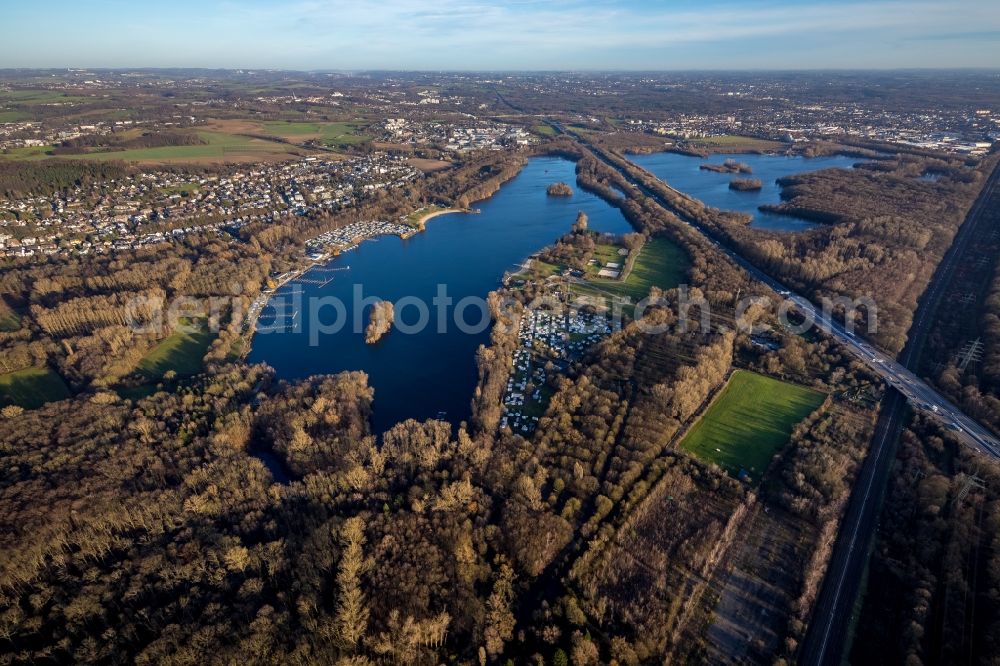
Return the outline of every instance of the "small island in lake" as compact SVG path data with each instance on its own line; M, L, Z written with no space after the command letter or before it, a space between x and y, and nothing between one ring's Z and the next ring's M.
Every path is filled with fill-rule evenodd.
M752 170L751 166L745 163L739 162L731 158L726 160L721 164L708 163L700 165L700 170L710 171L718 173L736 173L751 174Z
M735 178L729 182L729 189L736 191L758 191L762 189L762 182L760 179L750 178Z
M547 194L550 196L569 197L573 195L573 191L571 187L564 182L556 182L549 185L547 189Z
M365 340L367 344L373 344L377 342L391 329L394 317L394 312L392 303L388 301L379 301L371 310L369 321L365 334Z

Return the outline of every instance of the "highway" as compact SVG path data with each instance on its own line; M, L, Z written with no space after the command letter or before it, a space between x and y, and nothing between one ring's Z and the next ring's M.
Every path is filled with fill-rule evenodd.
M732 250L723 246L716 240L710 238L711 242L754 277L774 290L778 295L791 302L797 311L812 321L814 325L840 341L853 355L866 364L917 409L921 410L951 431L955 437L969 446L985 454L1000 458L1000 440L975 420L965 414L934 388L892 357L876 348L858 335L851 332L804 297L791 292L788 288L759 269Z
M844 650L849 649L847 633L878 518L881 494L890 473L895 443L903 424L902 393L894 392L884 401L870 450L862 465L844 516L807 632L800 646L799 663L805 666L836 666L842 663ZM1000 168L996 168L974 204L923 295L910 330L908 344L899 358L904 366L911 367L918 360L925 336L934 318L938 303L973 236L981 215L1000 179Z
M836 666L843 663L844 651L849 648L847 633L878 519L881 497L892 468L896 442L904 425L905 401L935 419L969 447L987 455L1000 458L1000 446L994 435L958 409L941 394L909 370L919 358L924 339L934 318L938 303L973 236L980 217L1000 182L1000 166L996 166L923 294L908 335L908 342L898 362L828 317L805 298L795 294L722 243L713 232L689 220L681 220L698 231L736 263L780 295L791 301L799 312L815 321L885 380L891 388L883 402L869 451L859 470L812 614L807 631L799 648L798 662L806 666ZM600 159L621 173L635 186L670 210L666 202L582 139L578 137Z
M803 296L794 293L787 287L744 258L737 251L723 243L716 233L692 220L681 217L681 221L701 233L720 251L755 278L769 287L780 296L794 304L794 308L820 328L841 342L846 349L867 365L890 386L900 392L907 401L949 430L958 440L984 454L1000 459L1000 440L978 422L965 414L934 388L903 365L839 323ZM642 191L669 210L674 209L656 193L637 182L624 170L582 138L574 134L575 138L590 149L596 157L618 171ZM987 193L997 186L1000 169L995 169L966 219L974 219L988 198ZM926 324L927 308L923 308L911 329L911 335ZM942 263L954 260L954 253L950 253ZM637 166L631 165L637 170L648 174L650 179L657 179ZM935 289L944 289L940 281L935 281ZM929 294L931 300L936 301L937 294ZM968 232L966 224L960 232ZM557 129L564 132L563 128L556 123ZM672 190L682 196L688 196L676 190Z

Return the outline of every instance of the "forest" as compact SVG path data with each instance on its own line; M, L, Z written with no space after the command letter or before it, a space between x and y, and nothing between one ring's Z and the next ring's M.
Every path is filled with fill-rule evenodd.
M918 418L903 434L896 459L897 469L889 485L881 516L851 661L860 664L991 663L1000 648L1000 465L963 448L929 421Z
M581 145L561 137L536 149L577 159L577 184L618 206L637 231L633 243L666 236L690 257L688 300L713 306L706 326L699 307L685 308L679 290L651 289L652 306L545 380L552 394L535 431L525 437L499 425L523 307L550 287L542 282L494 292L488 301L497 324L477 355L479 379L468 424L405 421L380 434L371 430L374 392L360 371L279 382L269 367L242 363L241 312L274 272L299 266L307 238L359 219L392 218L430 204L469 206L515 175L530 152L474 154L392 198L375 195L356 209L275 225L247 225L237 233L191 237L168 245L100 256L13 262L0 276L0 295L14 325L0 334L4 363L11 368L45 365L66 378L75 395L30 411L10 404L0 410L0 662L198 664L210 662L376 664L631 664L714 659L744 577L776 593L744 596L754 618L768 608L758 639L736 641L748 661L791 664L806 628L852 482L872 432L882 388L868 370L827 338L797 336L780 328L774 303L763 300L745 313L775 344L762 346L732 324L739 299L767 293L677 215L699 214L735 229L709 211L665 209ZM746 482L677 448L678 441L737 367L813 388L827 395L770 461L760 484ZM144 353L176 325L139 306L191 296L226 305L185 313L189 319L218 319L221 328L198 374L155 381L144 396L122 391ZM583 218L569 235L541 252L571 263L586 257L593 239ZM52 174L53 185L89 174Z
M782 178L782 203L762 208L770 212L791 214L821 223L819 228L796 234L773 233L752 228L746 215L711 209L673 189L613 151L601 148L601 153L669 203L672 211L712 230L773 276L817 302L822 297L872 298L878 306L877 317L868 336L891 354L898 353L906 343L908 330L919 298L1000 156L995 154L971 165L963 159L923 156L905 153L856 164L854 169L831 169ZM855 313L860 330L865 331L870 313L863 307ZM919 178L929 171L940 175L937 180L929 181Z
M296 219L295 223L273 224L257 223L240 228L237 239L230 234L202 233L141 249L67 258L9 258L0 275L0 361L6 373L30 367L47 367L56 371L76 391L91 387L130 386L144 379L136 375L137 366L152 348L173 333L182 318L219 330L205 360L211 363L238 358L246 347L243 318L253 298L265 287L269 275L303 266L305 242L316 235L360 220L398 217L430 202L453 203L456 198L474 200L488 195L519 170L524 156L499 153L471 155L454 169L427 178L422 187L411 187L398 196L372 195L355 208ZM122 177L130 172L122 165L67 162L38 163L0 162L0 181L5 189L67 189L77 183Z
M201 145L207 143L195 132L163 131L161 132L145 132L137 136L125 137L113 135L109 136L88 135L62 141L50 152L55 155L71 155L92 152L112 152L140 148L153 148L170 146Z
M871 297L878 306L877 330L868 336L889 352L896 353L904 347L917 303L997 159L991 159L976 168L953 163L946 166L926 159L902 157L895 159L861 164L850 170L830 170L781 179L783 203L768 209L774 212L788 212L825 223L817 230L791 238L774 234L766 236L745 226L726 229L733 239L764 268L814 297ZM936 182L919 181L918 177L932 166L945 175Z
M947 286L948 298L944 298L939 305L940 316L936 318L927 339L927 350L923 358L923 370L961 409L1000 432L1000 259L1000 194L994 188L982 209L978 225L970 239L968 249L957 260L957 266Z
M640 663L665 649L692 626L683 618L648 635L639 617L617 615L603 598L618 598L620 587L594 578L601 545L613 534L624 534L669 490L691 478L720 501L720 522L735 530L745 513L729 513L753 494L734 479L668 448L672 435L725 376L737 355L785 375L782 351L762 357L729 333L701 331L675 336L644 336L635 325L609 338L558 384L542 425L531 440L488 427L489 415L479 412L468 430L436 421L400 423L377 439L367 424L373 394L361 372L276 383L266 367L224 363L172 389L133 402L101 388L32 411L3 410L0 449L7 463L0 488L4 519L0 580L4 651L10 660L101 661L123 654L140 663L191 663L231 659L291 663L434 663L451 657L462 663L520 661L557 664L562 652L576 663ZM846 492L848 476L831 470L852 468L863 433L806 425L775 465L779 502L810 523L837 519L836 501ZM838 362L844 387L855 381L848 361L826 350L805 348L800 372ZM695 559L718 547L710 524L684 554ZM696 525L684 522L658 538L677 540ZM483 351L484 403L493 372ZM651 317L675 318L669 298ZM561 572L572 572L569 588L551 587ZM808 594L807 568L793 597ZM819 421L841 422L840 408ZM500 357L503 341L487 348Z
M50 195L57 192L100 182L121 178L128 173L128 168L124 163L80 161L69 160L54 162L37 162L0 160L0 195L6 198L13 199L28 196Z

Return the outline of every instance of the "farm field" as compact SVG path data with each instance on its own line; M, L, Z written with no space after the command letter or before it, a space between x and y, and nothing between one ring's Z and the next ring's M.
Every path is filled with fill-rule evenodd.
M88 101L93 99L89 97L85 97L69 95L59 91L39 89L37 90L14 90L0 91L0 103L6 103L22 105L34 105Z
M0 123L7 123L21 121L30 119L31 115L20 111L13 111L9 110L7 111L0 111Z
M216 131L203 131L198 134L206 143L199 145L167 146L152 148L141 148L107 152L100 152L54 156L46 154L48 147L15 148L5 153L0 153L0 159L63 159L137 162L146 164L196 163L251 162L289 159L306 153L303 149L272 141Z
M451 162L435 159L415 158L411 158L407 160L410 165L419 170L426 173L431 173L449 168L453 165Z
M302 142L310 140L316 140L330 147L359 144L372 138L359 132L359 128L363 124L355 122L303 122L267 121L262 123L265 134L273 135L292 142Z
M70 393L68 388L63 380L57 373L46 367L31 367L0 375L0 406L17 405L29 409L34 409L48 402L59 400L69 397Z
M807 388L747 371L737 370L717 398L679 444L682 449L707 462L715 463L734 476L745 469L754 481L759 480L773 456L788 440L795 426L824 402L825 394Z
M178 376L197 374L202 369L202 360L214 336L212 332L199 325L196 330L189 331L176 330L147 353L138 365L138 372L150 380L160 380L167 371L173 370ZM188 324L182 320L181 325Z

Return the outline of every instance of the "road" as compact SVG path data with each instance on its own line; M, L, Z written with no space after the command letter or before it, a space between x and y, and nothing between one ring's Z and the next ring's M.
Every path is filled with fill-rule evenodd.
M805 298L795 294L722 243L713 232L689 220L681 220L701 233L735 262L779 294L792 301L796 309L814 320L884 379L892 389L884 400L869 452L860 469L837 538L807 632L800 647L798 663L810 666L834 666L842 663L848 629L878 518L882 494L890 473L896 442L903 426L906 402L940 422L969 447L988 455L1000 458L1000 444L991 432L963 413L942 395L909 370L919 359L922 345L940 300L956 266L970 242L981 213L1000 182L1000 165L993 171L922 296L908 336L908 343L898 362L828 317ZM642 191L662 204L666 202L596 150L595 155L617 170Z
M965 414L934 388L892 357L877 349L858 335L850 331L803 296L794 293L786 286L744 258L734 249L726 244L714 231L690 219L681 218L682 222L701 233L720 251L755 278L792 303L795 309L840 342L854 355L905 397L908 402L951 431L958 440L978 451L1000 459L1000 440L977 421ZM584 139L574 134L578 141L591 148L596 157L621 173L639 189L669 210L674 209L655 192L645 187ZM975 219L988 198L987 193L997 187L1000 169L995 169L970 212L967 219ZM960 242L969 238L969 224L964 224L950 251L939 267L938 272L950 270L959 253L953 250L961 249ZM934 280L923 300L936 303L945 281ZM911 338L915 330L919 333L930 320L924 318L933 316L924 309L911 328ZM556 123L558 131L566 131ZM684 193L673 190L686 198Z
M903 426L906 404L900 392L892 392L884 400L869 452L860 469L828 565L821 589L813 608L813 614L799 652L799 664L814 666L839 666L842 662L849 625L861 584L870 546L878 520L882 494L890 473L895 455L895 445Z
M848 640L847 634L878 517L881 493L890 473L895 441L902 427L903 403L902 392L896 392L884 402L870 451L863 464L844 517L807 633L800 647L799 663L810 666L839 666ZM968 215L922 297L908 336L909 342L900 357L903 366L912 367L919 361L921 349L941 297L950 281L955 268L973 237L980 215L1000 181L1000 166L994 170Z

